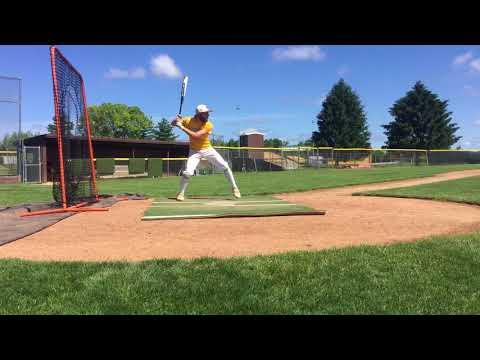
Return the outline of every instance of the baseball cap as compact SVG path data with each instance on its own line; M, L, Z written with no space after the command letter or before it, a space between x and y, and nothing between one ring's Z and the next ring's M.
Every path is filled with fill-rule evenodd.
M196 107L196 112L198 113L207 112L211 112L213 111L206 106L208 105L202 104L201 104Z

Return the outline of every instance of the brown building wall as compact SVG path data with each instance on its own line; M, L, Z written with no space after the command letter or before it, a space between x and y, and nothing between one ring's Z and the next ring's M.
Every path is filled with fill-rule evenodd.
M264 147L264 139L263 135L259 134L252 134L250 135L241 135L240 138L240 146L245 147Z
M264 136L260 134L252 134L248 135L241 135L240 138L240 146L243 147L247 147L260 148L264 147ZM248 150L248 156L249 158L262 159L264 158L264 154L263 150Z

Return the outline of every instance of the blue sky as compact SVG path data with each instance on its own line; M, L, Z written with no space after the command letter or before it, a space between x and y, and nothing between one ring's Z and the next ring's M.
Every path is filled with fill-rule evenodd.
M267 137L278 137L293 143L307 139L316 126L315 117L321 109L321 100L342 76L358 94L365 108L374 146L382 146L385 140L381 126L391 120L388 110L397 99L403 96L420 79L429 89L439 94L441 99L448 99L454 119L460 126L459 134L463 136L460 145L465 148L480 148L480 46L346 46L342 45L268 46L221 45L211 46L109 46L66 45L58 47L83 75L86 84L87 100L90 105L108 102L136 105L155 120L163 117L172 118L178 110L181 78L185 73L190 79L183 110L183 114L192 114L197 103L205 103L213 109L214 134L228 138L238 138L240 131L253 128L265 132ZM22 114L24 129L43 133L53 114L52 88L48 46L23 46L0 46L0 75L21 77L23 81L23 101ZM16 110L12 104L0 103L0 136L17 129ZM0 98L10 97L12 89L0 81ZM186 138L179 130L175 130L182 140Z

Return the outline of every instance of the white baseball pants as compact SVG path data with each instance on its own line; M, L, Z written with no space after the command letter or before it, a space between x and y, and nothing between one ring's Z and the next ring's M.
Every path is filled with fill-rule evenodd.
M188 185L189 178L193 176L194 172L202 158L207 159L208 162L217 168L224 171L225 176L233 188L237 187L236 183L234 179L233 174L228 164L217 151L213 148L209 148L202 150L190 150L189 155L186 166L186 170L182 173L180 188L180 192L184 193Z

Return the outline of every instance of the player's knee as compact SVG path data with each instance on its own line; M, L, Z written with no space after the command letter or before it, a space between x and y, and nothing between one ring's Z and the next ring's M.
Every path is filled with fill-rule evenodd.
M191 176L193 176L193 173L189 172L185 170L185 171L182 172L182 177L187 180L190 179Z
M221 170L225 172L229 170L229 166L227 162L223 161L224 162L219 162L220 171Z

